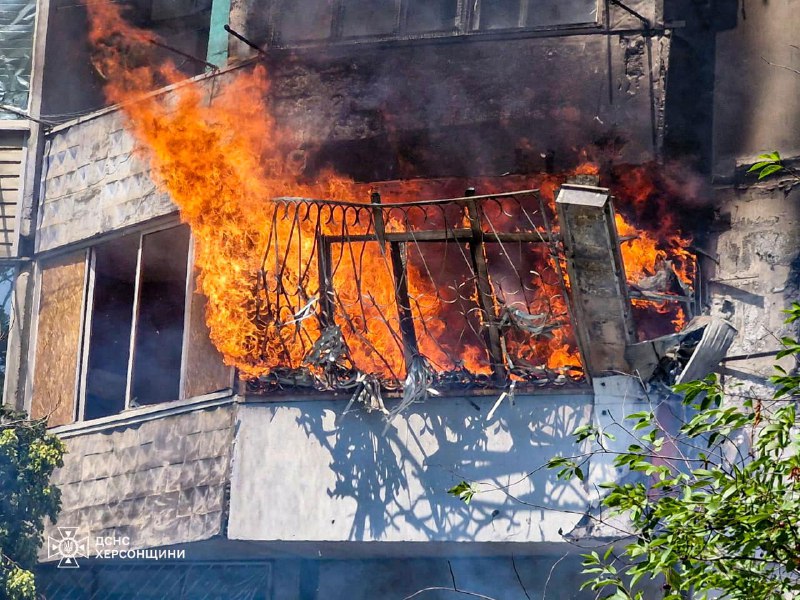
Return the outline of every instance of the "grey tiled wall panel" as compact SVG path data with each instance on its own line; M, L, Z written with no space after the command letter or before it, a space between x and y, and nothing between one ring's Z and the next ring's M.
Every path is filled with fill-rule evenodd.
M134 139L124 128L124 116L118 112L112 112L72 126L51 136L46 148L43 196L36 250L44 251L173 212L177 209L167 195L159 191L150 177L147 158L136 146Z
M65 439L68 450L64 466L55 473L55 482L62 491L62 510L57 526L78 528L78 534L89 538L91 550L95 538L101 536L130 536L130 549L161 546L207 539L222 533L225 507L225 489L228 484L233 437L233 406L222 406L160 418L108 431L89 433ZM57 536L52 525L44 534Z

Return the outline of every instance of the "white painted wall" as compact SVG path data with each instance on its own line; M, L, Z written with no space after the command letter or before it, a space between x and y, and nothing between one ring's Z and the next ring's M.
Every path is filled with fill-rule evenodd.
M246 402L239 407L232 477L228 538L243 540L416 542L421 541L535 542L562 541L558 531L569 532L589 508L594 491L592 483L557 482L552 472L540 467L556 453L573 454L577 451L569 434L579 425L594 420L594 395L590 393L518 397L513 405L505 401L490 420L485 419L496 398L439 398L414 406L395 421L385 437L381 435L384 424L381 415L357 410L342 414L345 405L342 401ZM597 404L616 418L643 408L636 387L616 383L607 390L594 385L603 395ZM463 479L482 482L481 491L468 506L446 493L447 489ZM607 464L592 465L590 481L614 472Z

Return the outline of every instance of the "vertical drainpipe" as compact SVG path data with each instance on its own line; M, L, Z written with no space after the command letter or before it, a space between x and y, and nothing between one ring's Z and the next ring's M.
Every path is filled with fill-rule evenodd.
M206 60L211 63L221 68L225 66L228 58L228 33L224 30L224 26L229 22L229 17L231 6L231 0L213 0L212 4L209 31L208 47Z

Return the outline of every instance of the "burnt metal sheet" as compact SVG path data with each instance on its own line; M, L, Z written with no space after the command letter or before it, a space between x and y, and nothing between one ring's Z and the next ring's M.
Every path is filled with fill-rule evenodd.
M723 359L737 334L737 330L727 320L709 316L701 316L693 319L685 328L678 332L629 346L626 355L631 366L644 380L659 379L669 385L702 379L716 368Z
M611 199L607 189L588 186L564 185L559 192L556 202L566 255L572 305L578 342L588 373L593 376L616 371L629 371L624 348L634 340L634 330L630 305Z
M6 104L23 110L27 107L30 82L36 3L31 0L0 0L0 104ZM20 117L7 111L0 110L0 119L16 119Z
M727 321L717 318L710 318L703 332L702 337L690 359L676 381L678 384L703 378L709 373L722 361L737 334L737 330Z

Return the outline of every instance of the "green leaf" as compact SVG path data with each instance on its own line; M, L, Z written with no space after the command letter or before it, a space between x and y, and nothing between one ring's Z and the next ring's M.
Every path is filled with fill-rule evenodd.
M478 493L478 489L474 485L469 483L466 481L462 481L447 490L447 493L457 497L468 505L476 493Z
M783 166L779 164L771 164L762 168L758 176L759 181L760 180L772 174L782 170Z

